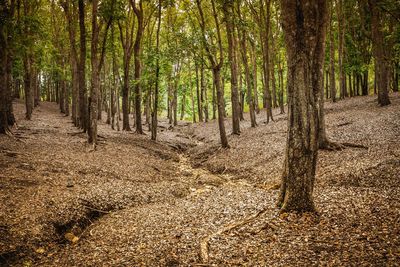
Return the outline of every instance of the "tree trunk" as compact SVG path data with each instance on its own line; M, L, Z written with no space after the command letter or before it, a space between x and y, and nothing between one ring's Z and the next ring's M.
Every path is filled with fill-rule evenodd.
M267 114L267 124L271 118L273 121L272 109L272 105L271 94L269 84L270 78L269 61L270 63L269 46L269 42L270 20L270 0L266 0L266 13L264 10L263 1L261 1L261 13L264 20L264 30L260 32L262 33L261 39L263 55L263 67L264 77L263 75L264 83L264 108L266 108Z
M79 126L86 132L88 128L87 107L87 97L85 79L85 75L86 53L86 40L85 17L85 9L84 0L78 0L79 17L80 39L80 59L78 67L79 79L79 117L78 115L79 122Z
M280 89L279 94L279 98L280 114L284 114L285 113L284 104L284 87L283 74L283 70L281 66L280 61L278 61L279 65L278 67L279 69L278 77L279 79L279 87Z
M198 65L196 63L195 67L196 75L196 88L197 104L198 110L199 122L203 122L203 116L202 99L202 95L200 86L199 71Z
M155 88L154 99L153 108L151 114L152 118L151 137L152 140L156 140L157 132L157 127L158 121L157 121L159 90L159 77L160 67L158 53L159 55L159 45L160 41L159 38L160 34L161 16L162 9L161 2L163 0L159 0L158 5L158 20L157 24L156 43L156 75Z
M333 0L331 1L330 12L330 28L329 32L330 42L329 40L330 46L330 71L329 75L330 81L330 93L332 102L336 102L336 91L335 72L335 55L334 57L335 51L334 42L334 38L333 31L334 33L333 24Z
M319 98L323 89L322 78L326 24L326 0L307 0L301 1L281 0L282 22L285 35L285 41L288 55L288 103L289 109L286 154L279 201L280 211L311 211L315 209L312 196L314 184L318 150L319 112Z
M338 23L338 52L339 74L339 81L340 99L344 99L346 94L345 89L345 76L343 64L344 52L344 27L343 6L343 0L337 0L336 7L337 11Z
M216 87L217 93L218 117L218 121L220 136L221 144L223 148L229 148L228 140L227 140L224 122L224 100L223 91L221 87L221 77L220 73L223 62L223 51L221 33L220 29L220 25L217 14L214 0L211 0L212 8L212 12L215 24L217 34L218 50L218 56L211 53L211 49L206 37L206 28L204 16L200 1L201 0L195 0L199 11L200 19L200 26L202 34L202 41L205 49L207 53L207 56L212 67L213 81Z
M224 103L223 99L224 99L221 86L221 83L220 68L213 68L213 78L217 93L217 97L218 115L218 122L220 133L220 138L222 147L226 148L229 147L228 141L226 135L224 123L224 115L223 117L224 111Z
M237 78L238 76L237 65L236 58L237 60L236 51L237 51L236 46L236 41L234 35L234 21L231 14L233 14L233 6L232 1L225 1L223 5L224 16L226 21L226 27L228 46L228 58L230 66L231 95L232 111L232 134L236 134L236 135L240 134L240 115L239 117L240 109L238 89L238 82Z
M249 109L249 113L251 122L251 127L256 127L257 124L256 121L254 106L252 94L253 89L252 85L252 81L250 75L250 70L248 62L247 51L247 34L246 30L242 27L241 33L240 44L242 59L245 71L245 75L247 91L247 97ZM238 11L239 19L241 19L240 4L238 4Z
M143 134L141 115L141 101L142 96L141 87L141 58L140 60L141 54L141 45L144 29L145 31L144 18L144 14L142 0L139 0L138 7L136 5L135 1L130 0L136 16L137 18L138 24L134 46L133 50L134 54L134 64L135 68L134 72L135 86L134 85L135 90L135 94L134 98L135 102L135 115L136 133Z
M4 134L9 132L9 128L7 119L8 117L8 112L7 107L8 101L10 101L7 96L6 69L6 68L5 64L0 64L0 134ZM7 46L5 30L3 27L3 23L1 23L0 26L0 59L1 63L6 61L7 53Z
M183 120L185 115L186 98L186 91L182 92L183 96L182 94L181 107L181 111L180 120Z
M251 47L252 47L251 52L252 50L252 60L251 64L253 65L253 78L254 96L254 100L255 110L258 115L260 112L260 110L258 98L258 90L257 85L258 87L257 74L257 61L256 46L255 42L252 42Z
M193 123L196 123L196 116L195 103L193 90L192 81L192 74L190 60L188 64L189 70L189 87L191 99L192 111L192 119Z
M24 61L24 82L25 98L26 112L25 116L27 120L30 120L32 115L33 107L33 100L32 79L32 73L31 75L32 69L31 64L31 60L29 56L25 56Z
M389 74L388 52L385 48L385 43L384 36L382 31L381 12L375 1L369 0L369 3L371 15L371 22L373 50L373 54L376 60L375 71L377 75L378 99L378 103L382 106L389 105L390 103L388 92L388 72Z

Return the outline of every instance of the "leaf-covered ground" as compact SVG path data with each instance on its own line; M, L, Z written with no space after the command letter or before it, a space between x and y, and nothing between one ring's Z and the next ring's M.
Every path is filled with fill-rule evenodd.
M229 137L231 149L220 149L218 145L218 129L215 122L180 125L171 130L165 122L161 124L160 142L149 141L149 136L113 131L103 122L99 130L101 143L95 152L86 143L85 135L72 126L70 119L62 116L54 103L43 103L34 113L32 121L24 121L23 102L14 103L19 124L14 137L0 136L0 265L25 266L267 266L353 265L396 266L400 260L400 94L391 94L392 106L378 107L373 96L347 99L334 104L326 103L326 124L330 139L336 142L362 145L366 148L347 147L340 151L320 151L314 196L318 214L279 214L275 207L286 136L286 116L275 113L275 122L266 123L264 110L257 117L259 126L251 129L248 120L242 122L242 135ZM226 124L229 133L231 120L227 119Z

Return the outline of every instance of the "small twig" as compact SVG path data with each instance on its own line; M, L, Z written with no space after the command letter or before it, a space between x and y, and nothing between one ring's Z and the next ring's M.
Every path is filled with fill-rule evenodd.
M349 125L353 123L354 122L343 122L345 123L341 123L336 126L339 127Z

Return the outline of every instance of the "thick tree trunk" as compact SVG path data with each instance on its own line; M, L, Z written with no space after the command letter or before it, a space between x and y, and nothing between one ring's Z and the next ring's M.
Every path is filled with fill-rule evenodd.
M319 99L323 88L322 74L323 68L326 21L326 0L308 0L301 1L281 0L282 22L285 35L285 40L288 56L288 102L289 110L286 154L279 201L280 211L311 211L315 209L312 196L314 184L318 150L319 114Z

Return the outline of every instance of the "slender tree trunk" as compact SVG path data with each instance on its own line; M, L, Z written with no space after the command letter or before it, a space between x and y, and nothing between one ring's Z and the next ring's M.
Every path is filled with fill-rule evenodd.
M368 79L369 74L368 76L368 72L367 70L363 72L362 85L362 94L363 96L367 96L369 94L368 81L369 77Z
M350 96L351 97L355 96L354 95L352 84L351 74L349 74L348 77L348 85Z
M389 74L388 65L389 67L388 58L388 53L385 48L384 36L382 31L381 12L375 1L369 0L369 4L371 13L371 25L372 33L373 53L376 60L376 64L377 70L375 70L377 76L378 98L378 103L382 106L389 105L390 103L388 92L388 72Z
M330 93L332 102L336 102L336 91L335 72L335 58L334 54L335 54L334 40L334 36L333 31L334 33L333 24L333 0L331 0L330 11L330 28L329 32L330 42L329 40L330 46L330 71L329 75L330 81Z
M284 87L283 74L283 70L280 62L280 58L278 58L278 65L279 73L278 71L279 85L280 90L279 93L279 98L280 114L284 114L285 113L284 104Z
M218 56L212 54L211 49L206 37L206 28L204 16L200 1L201 0L195 0L199 11L200 19L200 26L202 34L202 41L205 49L207 53L207 56L212 67L213 81L216 87L217 93L218 117L218 121L220 136L221 144L223 148L229 148L228 140L227 140L224 122L224 98L223 91L221 87L221 77L220 73L223 62L223 51L221 33L220 29L220 25L217 14L214 0L211 0L212 8L212 12L215 24L217 34L218 50Z
M214 83L216 87L218 112L218 123L220 132L220 136L222 147L226 147L225 148L229 147L228 141L226 135L224 123L224 115L223 117L224 111L224 106L223 95L221 85L221 83L220 68L213 68L213 77Z
M261 37L263 56L264 88L264 108L266 108L267 114L267 124L271 118L273 121L272 108L272 103L270 87L270 71L269 66L270 62L269 47L269 42L270 20L270 4L271 6L270 0L266 0L266 12L264 8L263 0L261 0L261 14L264 19L264 23L265 27L263 31L261 31L262 36Z
M336 5L338 20L338 52L339 74L339 81L340 99L344 99L346 94L345 89L345 75L343 66L344 52L344 27L343 6L343 0L336 0Z
M202 99L202 95L200 86L199 71L198 65L196 63L195 67L196 75L196 88L197 104L198 110L199 122L203 122L203 116Z
M253 78L254 96L254 100L255 110L258 115L260 112L260 110L258 98L258 90L257 85L258 87L257 74L257 61L256 46L255 41L251 43L252 59L252 63L251 63L253 66Z
M80 59L78 67L79 79L79 126L86 132L88 128L87 107L87 97L85 79L86 51L86 40L85 17L85 9L84 0L78 0L79 17L80 39Z
M136 16L137 17L138 25L133 51L134 51L134 64L135 68L134 72L135 86L134 85L135 90L135 94L134 98L135 102L135 114L136 132L139 134L143 134L142 126L141 113L141 101L142 96L141 87L141 58L140 60L141 54L141 45L144 29L145 31L143 6L142 0L139 0L138 7L136 5L135 0L130 0Z
M181 111L180 120L183 120L185 115L186 98L186 91L182 92L183 96L182 94L181 107Z
M192 74L190 60L188 64L189 70L189 87L191 99L192 111L192 117L193 123L196 123L196 116L195 103L193 90L192 81Z
M228 46L228 58L230 66L231 95L232 111L232 134L236 134L236 135L240 134L240 115L239 117L240 109L238 87L238 81L237 79L238 75L237 70L236 41L234 35L234 22L232 18L233 10L233 2L228 0L224 2L223 9L226 22L226 27Z
M253 89L252 85L252 81L250 75L250 68L248 63L247 50L247 34L246 30L242 27L241 33L240 44L242 59L245 71L245 75L247 91L247 97L249 109L250 118L251 122L251 127L256 127L257 124L256 121L254 106L252 94ZM238 4L238 11L239 19L243 19L242 18L240 10L240 4Z
M32 115L33 107L33 100L32 79L32 74L31 76L32 69L31 64L31 60L29 56L26 56L24 60L24 81L25 99L26 111L25 116L27 120L30 120Z
M279 202L282 211L311 211L315 209L313 201L313 191L318 152L319 124L319 99L323 88L322 73L323 69L326 23L326 17L327 13L325 0L307 0L301 1L281 0L282 22L285 35L285 40L288 56L288 104L289 108L288 117L288 129L286 153Z

